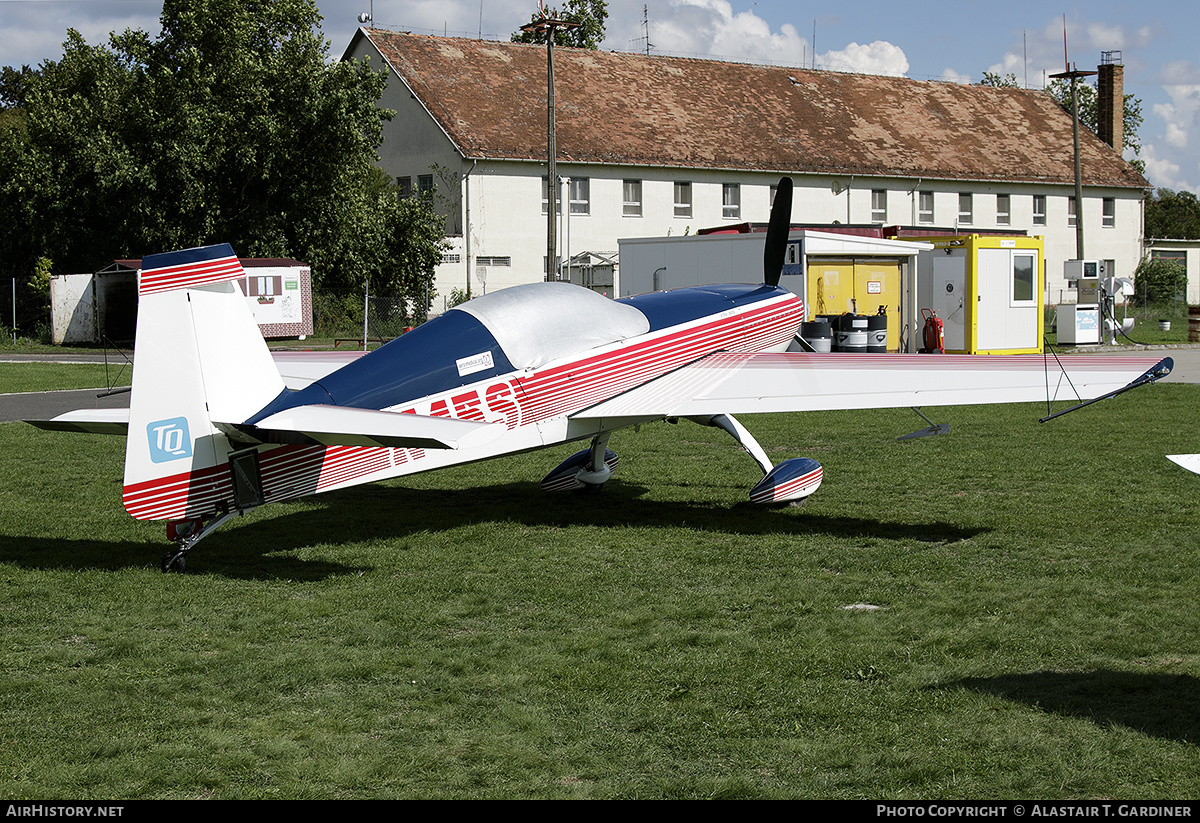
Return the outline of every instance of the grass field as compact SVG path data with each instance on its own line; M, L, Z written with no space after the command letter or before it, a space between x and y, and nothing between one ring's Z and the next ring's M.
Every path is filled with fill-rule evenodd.
M0 392L13 393L130 386L131 368L112 365L107 367L103 364L69 364L29 362L25 363L0 363Z
M271 506L224 527L191 554L187 575L162 575L163 527L131 520L120 508L122 440L41 432L17 422L0 426L0 798L1195 798L1200 792L1200 479L1165 460L1164 454L1200 451L1200 386L1160 383L1042 425L1043 406L924 409L952 434L902 445L894 437L926 425L909 410L744 417L772 457L812 456L825 466L825 484L803 509L762 510L742 501L759 473L728 436L689 423L649 425L613 436L622 466L600 495L546 497L536 482L573 449L568 447Z

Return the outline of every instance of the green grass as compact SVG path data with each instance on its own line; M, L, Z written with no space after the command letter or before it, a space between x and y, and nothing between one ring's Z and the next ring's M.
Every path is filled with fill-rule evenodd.
M1139 345L1163 345L1174 346L1197 342L1189 340L1189 307L1184 301L1142 306L1117 307L1116 312L1117 319L1134 319L1134 326L1127 335L1117 335L1117 344L1132 347ZM1051 346L1057 345L1057 335L1054 330L1056 307L1052 305L1046 307L1045 317L1046 339ZM1164 331L1159 328L1159 320L1170 321L1170 328Z
M689 423L648 425L613 436L622 465L600 495L545 497L536 482L573 449L566 447L266 507L214 533L190 556L188 575L163 575L161 525L136 522L120 511L122 440L0 425L0 794L4 798L1192 798L1200 791L1199 479L1165 460L1164 454L1200 451L1200 386L1150 386L1043 425L1031 405L924 410L953 429L950 436L900 444L893 438L926 424L908 410L744 417L774 459L808 454L824 463L826 483L805 507L763 511L744 502L758 471L728 436Z
M129 386L131 379L130 367L117 364L79 364L45 363L24 363L0 363L0 393L12 393Z

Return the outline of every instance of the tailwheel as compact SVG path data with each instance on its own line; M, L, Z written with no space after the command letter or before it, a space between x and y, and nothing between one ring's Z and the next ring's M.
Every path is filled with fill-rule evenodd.
M186 570L186 549L178 549L167 552L163 557L161 563L161 568L164 573L184 573Z
M161 568L164 573L182 573L186 571L186 554L198 544L201 540L230 519L243 513L239 510L223 512L207 522L203 519L191 519L168 522L166 530L167 538L177 544L162 557Z

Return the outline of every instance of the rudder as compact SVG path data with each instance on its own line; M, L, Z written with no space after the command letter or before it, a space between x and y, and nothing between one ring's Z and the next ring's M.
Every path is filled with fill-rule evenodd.
M246 274L229 244L222 244L145 257L141 274L123 494L125 509L135 518L149 520L200 519L228 509L235 497L229 455L237 449L214 422L240 422L263 407L285 388L237 282Z

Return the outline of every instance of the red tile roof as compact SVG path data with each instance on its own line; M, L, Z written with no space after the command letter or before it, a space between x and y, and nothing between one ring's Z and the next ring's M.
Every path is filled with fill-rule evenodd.
M804 173L1049 183L1074 183L1072 120L1046 93L1036 91L681 58L560 48L554 50L558 161ZM415 35L370 28L365 34L467 158L544 160L546 149L546 47L502 42ZM1147 180L1086 128L1080 128L1084 184L1147 188Z

